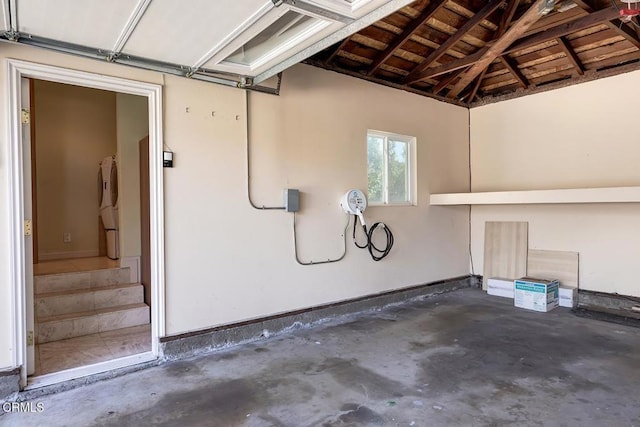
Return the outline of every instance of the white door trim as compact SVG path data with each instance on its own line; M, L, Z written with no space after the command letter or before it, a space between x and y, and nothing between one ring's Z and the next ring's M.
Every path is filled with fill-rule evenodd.
M14 366L21 367L21 387L27 387L26 358L26 310L25 269L24 202L22 131L20 109L21 89L20 84L21 78L26 77L148 97L149 123L150 214L150 256L152 289L151 312L152 354L156 357L160 356L159 338L165 335L164 219L164 211L162 155L162 87L158 85L34 63L19 60L7 59L7 92L8 96L7 115L8 142L6 154L8 161L9 183L9 203L10 237L12 318L13 346L12 350ZM93 374L90 366L85 369L77 369L77 376Z

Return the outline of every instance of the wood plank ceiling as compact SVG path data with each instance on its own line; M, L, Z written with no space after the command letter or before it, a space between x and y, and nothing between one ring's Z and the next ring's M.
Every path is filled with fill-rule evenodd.
M619 18L619 9L626 6L616 0L556 0L552 10L543 10L550 2L542 0L419 0L313 56L306 63L453 103L471 107L630 71L640 68L640 27L636 18L629 22L622 22Z

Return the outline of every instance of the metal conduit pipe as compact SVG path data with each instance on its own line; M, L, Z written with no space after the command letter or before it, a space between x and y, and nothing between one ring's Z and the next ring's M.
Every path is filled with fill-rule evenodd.
M351 215L347 214L347 221L344 229L342 235L344 239L344 249L342 254L340 257L333 259L329 259L321 261L301 261L298 255L297 243L296 228L296 217L294 211L293 216L293 232L294 246L295 258L298 264L305 266L332 263L340 261L346 256L347 246L347 231L350 221Z
M247 173L247 195L249 203L254 209L263 210L285 210L285 206L259 206L254 203L251 196L251 156L250 145L251 141L250 134L250 111L249 98L248 91L245 91L246 122L246 151Z

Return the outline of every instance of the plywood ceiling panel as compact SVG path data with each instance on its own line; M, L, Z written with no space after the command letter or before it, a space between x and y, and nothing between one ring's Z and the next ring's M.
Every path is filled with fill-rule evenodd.
M92 0L60 0L43 2L33 0L29 1L21 0L18 6L18 30L22 33L97 48L108 50L112 49L137 4L137 0L122 0L114 1Z
M486 290L488 278L516 279L527 275L528 230L528 222L485 222L485 229L484 256L483 280L483 289Z
M552 280L558 280L561 286L573 288L578 288L578 279L579 257L578 252L557 251L545 250L534 250L532 249L528 251L527 266L527 276L537 278Z
M221 42L259 10L274 4L269 0L248 0L228 2L205 0L189 0L189 7L185 7L183 2L172 0L153 0L123 50L124 53L163 61L176 64L193 65L204 55Z

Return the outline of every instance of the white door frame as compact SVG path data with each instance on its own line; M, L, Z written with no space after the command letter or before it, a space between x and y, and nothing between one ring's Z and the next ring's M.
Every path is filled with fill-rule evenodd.
M6 105L8 134L6 154L9 176L9 209L10 231L9 245L11 260L11 269L13 353L13 366L21 367L21 386L30 388L80 377L158 358L160 354L159 338L165 335L164 218L162 151L162 87L158 85L12 59L7 59L7 83L8 105ZM24 197L22 131L20 107L21 103L21 79L25 77L148 97L149 125L150 212L151 318L152 352L42 376L37 382L27 384L26 357L27 340L26 319L26 287L24 217Z

